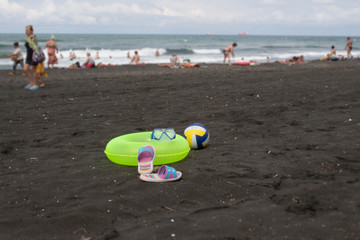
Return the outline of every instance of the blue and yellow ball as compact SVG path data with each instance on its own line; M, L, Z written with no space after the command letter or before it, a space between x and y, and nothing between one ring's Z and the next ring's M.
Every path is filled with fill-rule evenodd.
M209 141L210 134L206 127L200 124L195 123L187 127L184 131L184 135L191 149L200 149L204 148L208 145Z

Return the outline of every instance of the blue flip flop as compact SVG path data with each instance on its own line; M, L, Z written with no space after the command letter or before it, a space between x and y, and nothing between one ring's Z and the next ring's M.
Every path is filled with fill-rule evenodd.
M28 89L33 91L35 90L38 90L39 87L35 85L33 85Z
M27 84L24 88L25 89L29 89L33 86L31 84Z

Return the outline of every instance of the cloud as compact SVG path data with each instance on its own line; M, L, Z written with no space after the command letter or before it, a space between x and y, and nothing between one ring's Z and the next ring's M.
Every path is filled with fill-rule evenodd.
M271 0L250 1L242 0L231 0L217 1L199 0L195 1L191 0L174 1L162 0L154 0L150 1L144 0L125 1L107 0L100 1L96 0L42 0L35 3L23 0L0 0L0 23L4 26L22 26L29 24L47 26L48 30L53 25L65 30L73 26L77 27L92 25L96 29L131 29L131 31L159 31L163 29L182 29L192 31L196 28L201 29L211 29L217 26L220 30L231 31L240 26L256 26L260 27L277 25L298 26L312 25L325 26L351 24L360 24L360 2L351 0L344 0L340 3L333 0L305 0L301 1Z
M161 14L161 15L173 17L181 16L181 14L173 10L166 7L163 7Z
M335 1L333 0L312 0L313 3L317 3L324 4L332 3Z
M23 12L23 8L20 4L13 2L11 3L7 0L0 0L0 7L1 5L0 12L0 22L3 21L3 22L15 16L21 16L19 15Z
M274 0L263 0L262 3L265 4L274 4L278 1Z

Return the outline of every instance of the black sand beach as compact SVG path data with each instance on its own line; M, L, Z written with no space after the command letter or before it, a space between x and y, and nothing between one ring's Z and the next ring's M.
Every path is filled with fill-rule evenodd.
M229 239L360 239L360 60L335 62L317 62L295 65L268 64L257 66L206 65L192 69L166 69L154 65L109 67L73 70L58 69L50 70L45 87L33 92L23 89L27 82L24 76L8 76L8 71L0 71L1 110L0 175L0 239ZM183 173L183 178L177 182L156 184L143 182L138 179L137 168L117 165L108 160L104 152L105 146L112 138L129 133L152 130L157 127L172 127L180 134L191 123L202 123L211 131L210 144L206 149L190 152L185 160L170 165Z

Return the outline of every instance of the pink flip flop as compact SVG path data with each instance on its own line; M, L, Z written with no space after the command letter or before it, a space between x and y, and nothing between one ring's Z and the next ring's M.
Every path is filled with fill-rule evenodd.
M156 174L142 174L140 175L140 179L147 182L166 182L175 181L179 180L182 176L182 173L179 171L177 171L173 168L166 165L162 165L159 169L158 173Z
M138 173L140 174L144 174L151 173L153 170L153 163L155 156L155 148L151 145L147 145L139 149L138 154Z

